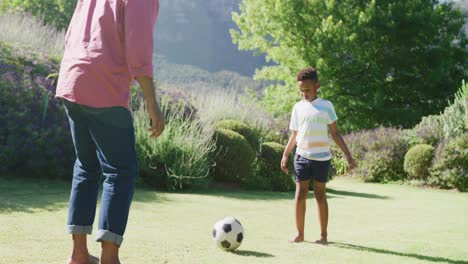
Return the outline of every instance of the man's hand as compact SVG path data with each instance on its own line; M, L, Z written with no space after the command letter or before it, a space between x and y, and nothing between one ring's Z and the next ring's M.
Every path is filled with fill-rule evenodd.
M281 170L287 174L289 173L289 169L287 167L288 160L288 156L283 156L281 162Z
M161 135L165 128L165 119L163 114L157 102L155 101L156 102L147 103L147 110L152 123L152 127L147 130L151 132L150 138L155 138Z
M151 127L147 130L152 132L150 136L151 138L155 138L162 134L164 130L165 126L165 121L164 116L162 112L156 99L154 83L152 78L145 76L138 76L135 78L139 84L142 89L145 99L147 107L147 111L151 120Z

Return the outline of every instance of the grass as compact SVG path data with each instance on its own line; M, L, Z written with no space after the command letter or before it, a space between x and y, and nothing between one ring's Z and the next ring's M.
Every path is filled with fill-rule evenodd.
M15 47L25 53L35 52L43 55L49 58L59 58L63 55L65 32L60 32L50 26L44 26L40 20L30 15L24 14L20 14L0 13L0 38L1 42L7 43Z
M315 203L309 199L307 216L306 237L307 242L300 244L288 244L287 239L294 233L292 193L278 193L212 190L198 193L160 193L140 188L135 195L124 243L121 249L122 263L311 263L468 263L467 239L468 235L468 194L449 191L415 188L411 186L366 184L347 179L335 179L329 185L328 193L330 210L329 238L331 242L328 247L317 245L311 242L317 238L319 228L317 221ZM70 253L71 239L64 232L67 215L69 184L61 182L12 180L0 179L0 263L64 263ZM245 241L235 253L226 253L216 248L211 238L212 225L219 219L227 215L236 216L245 227ZM89 239L90 252L99 253L99 244Z

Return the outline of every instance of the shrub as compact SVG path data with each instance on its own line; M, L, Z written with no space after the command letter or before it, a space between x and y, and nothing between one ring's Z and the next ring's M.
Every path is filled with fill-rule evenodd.
M404 156L408 148L408 143L405 139L402 129L380 127L372 130L365 130L345 135L344 139L354 159L357 161L358 165L353 174L363 178L364 181L371 182L383 182L401 180L406 178L403 167ZM342 157L342 153L337 150L337 146L335 145L333 151L337 158Z
M217 145L216 151L214 175L214 179L218 181L224 182L241 183L246 178L251 177L253 173L252 166L255 158L255 154L245 138L237 132L230 130L220 128L215 131L216 147Z
M463 134L468 131L468 85L463 80L462 85L455 95L455 99L453 103L447 107L441 115L441 119L443 124L443 129L446 139L455 137Z
M255 153L258 150L259 140L256 135L254 130L244 123L236 120L220 120L216 125L217 128L221 128L231 130L236 132L244 136L252 148L252 149Z
M244 189L251 190L257 190L270 191L273 189L272 186L271 178L269 177L270 173L269 172L269 168L266 167L266 163L258 159L256 159L252 165L253 171L252 175L249 177L244 178L241 183L241 187Z
M429 179L429 183L446 188L456 188L461 191L468 191L468 132L457 137L447 141L442 141L437 147L431 171L431 178Z
M410 138L410 145L427 144L433 146L437 145L440 140L444 138L443 123L441 115L430 115L432 116L423 117L420 123L415 126L412 131L413 133Z
M338 176L346 174L348 170L348 164L346 160L342 157L340 157L335 155L332 157L331 164L332 166L330 170L329 177L330 180L336 176Z
M261 144L261 152L255 162L254 167L254 175L250 178L243 181L242 186L247 189L265 190L274 191L290 191L295 189L295 184L292 177L293 169L293 155L290 155L290 159L288 163L290 174L285 174L281 169L280 164L285 146L275 142L266 142Z
M182 91L173 89L162 88L157 90L156 94L157 100L160 104L161 108L164 108L165 112L164 112L166 119L174 115L178 116L187 121L191 121L197 118L197 110L191 102L186 94ZM140 87L133 84L131 89L132 95L131 106L134 111L138 111L144 101L144 96L142 91Z
M413 147L406 153L404 160L404 169L410 179L419 179L426 180L429 176L429 169L431 165L432 160L434 151L434 147L430 145L425 144L421 144Z
M50 26L44 26L38 18L25 14L0 14L0 42L8 43L24 53L29 53L33 52L37 55L44 56L50 58L60 59L63 54L65 43L65 32L57 30Z
M54 98L55 90L52 80L45 77L51 72L56 71L56 67L53 63L43 64L19 56L12 50L6 46L0 45L2 52L0 56L0 165L0 173L11 175L17 174L37 177L60 178L70 178L74 158L74 152L66 115L60 101Z
M274 121L270 124L269 128L261 132L263 138L267 141L273 142L277 142L281 144L286 145L288 142L290 134L289 126L290 120L290 114L288 113L289 114L284 114L280 115L274 119Z
M136 139L136 147L140 165L140 169L141 181L154 187L176 190L189 188L204 187L208 183L210 174L215 147L215 143L213 139L213 128L199 120L193 120L189 122L184 119L182 114L176 112L177 106L162 103L161 108L164 113L171 113L166 120L166 126L164 131L161 136L156 139L150 139L147 131L150 121L143 104L141 108L134 113L134 119Z
M268 175L271 179L272 191L287 191L294 190L295 184L291 176L293 172L293 156L291 154L288 162L288 166L290 174L288 175L281 171L280 163L282 158L285 147L279 143L271 142L267 142L262 144L262 153L260 159L265 163L265 167L266 171L264 173Z
M2 0L0 3L0 9L5 10L19 11L21 12L30 13L44 21L45 24L49 24L59 29L66 29L70 21L76 6L77 0L24 0L20 1L12 0Z
M214 124L221 120L227 119L240 121L247 124L256 131L268 131L272 129L274 122L274 118L253 102L243 99L242 95L231 91L216 89L218 90L203 88L195 90L189 90L188 93L195 107L198 111L198 115L201 120Z

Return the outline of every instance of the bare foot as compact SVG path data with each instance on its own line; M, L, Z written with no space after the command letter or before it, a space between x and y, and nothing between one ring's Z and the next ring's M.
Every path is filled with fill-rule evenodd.
M83 258L77 257L70 258L68 264L99 264L99 258L95 257L96 256L89 255L87 259Z
M99 264L99 258L91 255L89 255L89 263L92 264Z
M113 264L121 264L120 260L116 259L118 260L101 261L101 264L108 264L106 263Z
M291 243L299 243L304 241L304 237L300 235L297 235L297 236L290 238L289 241Z
M315 241L315 243L323 245L328 245L328 242L326 237L322 237L321 239Z

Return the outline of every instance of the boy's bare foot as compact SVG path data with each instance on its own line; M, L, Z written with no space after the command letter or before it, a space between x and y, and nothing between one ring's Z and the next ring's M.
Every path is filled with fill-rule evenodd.
M304 237L300 235L297 235L297 236L290 238L289 241L291 243L299 243L304 241Z
M326 237L322 237L321 239L315 241L315 243L323 245L328 245L328 242Z
M76 258L70 258L68 264L99 264L99 258L98 258L94 256L90 255L89 254L88 259L82 258L84 259Z

